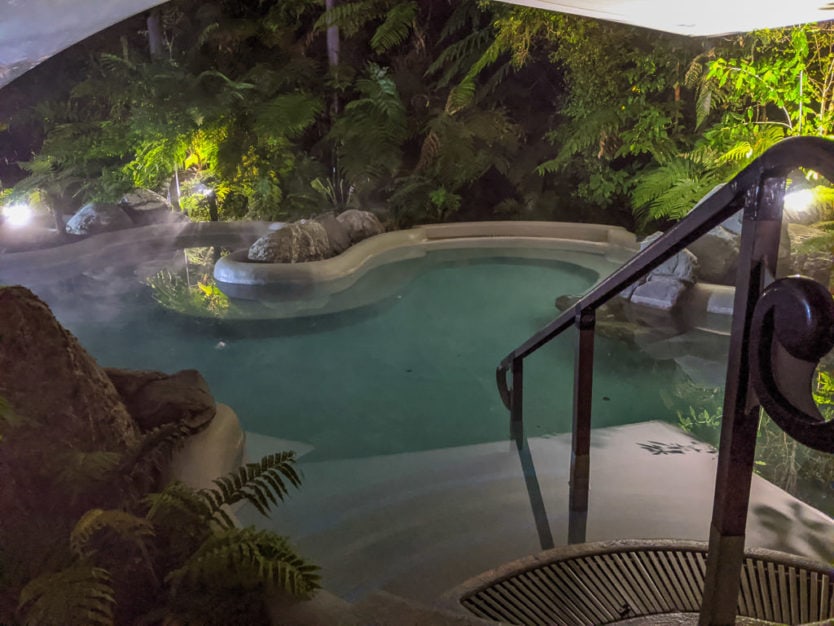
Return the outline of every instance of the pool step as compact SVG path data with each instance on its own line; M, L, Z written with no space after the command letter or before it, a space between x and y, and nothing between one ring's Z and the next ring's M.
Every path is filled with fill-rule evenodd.
M324 587L346 599L357 602L380 589L430 605L444 592L476 574L547 547L542 540L552 539L554 546L567 543L569 518L567 502L571 436L529 439L526 461L508 441L379 457L300 463L305 483L266 521L248 508L240 512L244 523L271 528L287 536L304 556L322 567ZM587 520L587 541L627 538L669 538L703 540L708 536L716 461L715 451L673 426L659 422L644 423L594 430L592 442L590 509ZM775 549L829 561L834 557L834 521L760 478L754 476L747 545ZM536 508L530 503L531 476L536 478L541 498Z

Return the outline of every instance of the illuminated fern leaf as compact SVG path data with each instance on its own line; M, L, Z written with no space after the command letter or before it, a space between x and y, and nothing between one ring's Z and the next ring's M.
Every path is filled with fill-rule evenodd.
M397 46L406 40L418 11L417 3L413 2L402 2L394 5L387 13L384 21L375 31L370 41L371 46L376 53L383 53Z
M249 528L230 528L208 538L181 567L169 573L165 580L174 596L183 588L195 588L211 590L260 586L267 591L281 590L296 597L309 597L319 586L318 568L309 564L295 552L285 539L270 532Z
M133 515L124 511L114 510L91 509L80 518L71 532L70 539L70 548L75 555L80 558L88 558L95 550L93 539L103 531L117 535L124 540L138 546L142 552L146 554L146 545L154 533L153 526L148 520Z
M288 492L288 484L298 488L301 480L294 467L295 453L290 451L268 455L256 463L250 463L240 467L237 471L213 481L217 488L210 490L200 490L199 495L204 498L213 515L224 505L230 505L247 499L262 515L267 516L269 507L281 501Z
M21 591L19 597L19 610L23 613L26 626L53 626L57 624L88 624L92 626L108 626L114 624L113 611L115 603L114 591L110 583L110 575L106 570L84 564L79 564L55 573L44 574L30 581Z

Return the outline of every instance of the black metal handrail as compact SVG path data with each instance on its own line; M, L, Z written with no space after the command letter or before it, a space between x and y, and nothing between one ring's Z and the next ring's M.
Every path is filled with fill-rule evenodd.
M735 610L760 408L760 399L753 387L760 389L761 403L781 407L782 420L776 422L788 432L811 433L805 438L822 439L815 447L834 453L834 432L811 412L810 388L774 395L768 391L779 378L782 389L807 378L814 365L804 352L793 350L783 337L780 344L758 334L773 333L771 309L777 304L791 316L790 294L810 292L807 300L820 304L821 311L809 311L809 329L834 324L834 309L826 290L788 285L768 297L753 320L763 289L773 281L778 253L786 178L793 169L808 168L834 182L834 142L822 138L804 137L784 140L759 157L728 183L704 198L684 219L579 299L571 310L567 310L502 359L496 373L499 392L511 415L511 431L518 437L523 425L523 360L573 325L578 329L575 360L570 495L571 520L587 513L589 497L591 410L596 309L740 210L744 210L728 360L720 445L710 540L710 551L700 624L735 624ZM786 344L794 361L788 363L777 347ZM803 416L804 423L786 426L794 412ZM582 533L570 532L571 541L583 541ZM834 331L816 332L834 342ZM796 371L796 358L808 361ZM751 368L751 345L757 348ZM507 381L508 371L512 371L512 386ZM825 438L815 435L825 430Z
M798 137L782 140L748 166L732 180L704 198L685 218L597 285L575 303L571 309L564 312L503 358L497 370L499 391L506 407L511 410L511 395L505 374L515 361L526 358L574 324L579 316L595 310L716 226L743 208L741 202L745 191L758 186L760 179L785 175L791 170L802 167L818 171L828 178L834 170L834 145L831 141L815 137Z

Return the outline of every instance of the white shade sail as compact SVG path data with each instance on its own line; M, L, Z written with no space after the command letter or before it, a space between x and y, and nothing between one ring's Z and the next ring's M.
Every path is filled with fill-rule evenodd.
M0 0L0 88L24 72L73 44L116 23L161 3L166 0Z
M816 0L703 0L682 2L678 0L501 0L511 3L601 19L691 36L706 36L834 19L834 2ZM71 45L122 20L162 3L167 0L0 0L0 87L41 62Z
M834 19L834 3L822 0L588 0L501 0L510 3L628 24L656 30L692 36L708 36L788 26Z

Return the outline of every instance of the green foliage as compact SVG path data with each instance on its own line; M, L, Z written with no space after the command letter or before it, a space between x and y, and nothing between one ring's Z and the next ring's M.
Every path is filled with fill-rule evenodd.
M283 537L253 528L238 528L230 517L229 506L246 500L263 514L300 484L293 452L275 453L216 480L216 488L196 490L175 481L154 492L173 448L199 428L172 422L143 434L136 443L119 452L95 449L77 451L75 442L43 436L45 425L26 419L5 422L0 450L11 490L19 484L26 488L14 491L14 500L21 508L0 526L0 622L51 625L113 624L177 620L210 624L263 623L266 594L276 591L307 598L319 587L317 568L302 560ZM37 497L26 497L35 484Z
M260 462L245 464L234 473L226 477L222 477L214 481L217 488L212 490L206 490L200 493L211 502L210 510L214 513L223 507L235 504L242 500L248 501L263 515L268 515L268 509L282 500L288 492L287 483L295 487L300 486L300 479L294 468L295 456L293 452L283 452L265 456Z
M111 577L106 570L86 564L78 564L58 572L44 574L30 581L21 591L19 609L27 626L53 626L57 624L111 626L115 623L114 618L115 595L111 584Z
M298 557L285 539L270 532L249 528L230 527L208 538L189 558L181 567L170 572L166 578L174 597L181 593L187 593L184 588L206 590L217 593L230 588L236 589L261 588L267 591L281 590L294 596L304 598L309 597L318 587L317 569Z
M336 143L340 166L348 179L359 183L367 180L384 179L398 170L402 159L402 144L408 133L405 108L399 96L397 86L386 69L371 63L366 70L366 76L357 81L356 88L360 96L347 104L342 115L336 119L330 132L330 138Z

